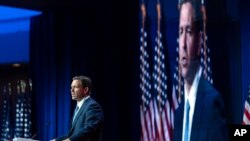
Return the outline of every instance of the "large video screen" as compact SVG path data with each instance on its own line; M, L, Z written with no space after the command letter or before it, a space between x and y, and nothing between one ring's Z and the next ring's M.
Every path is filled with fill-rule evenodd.
M140 2L140 79L141 101L140 109L141 113L141 140L196 140L230 140L231 128L235 128L235 125L250 125L250 120L249 112L250 78L249 74L250 70L249 58L250 48L247 39L249 28L249 17L247 14L247 7L241 2L230 1L198 0L160 1L145 0Z

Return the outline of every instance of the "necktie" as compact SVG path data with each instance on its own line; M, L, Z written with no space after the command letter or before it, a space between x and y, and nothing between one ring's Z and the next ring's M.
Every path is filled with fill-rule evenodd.
M186 109L186 114L185 118L186 120L184 134L184 141L190 141L188 140L189 134L189 125L190 127L189 122L189 117L190 105L188 99L186 102L186 106L185 111Z
M77 105L74 111L73 122L77 114L79 107Z

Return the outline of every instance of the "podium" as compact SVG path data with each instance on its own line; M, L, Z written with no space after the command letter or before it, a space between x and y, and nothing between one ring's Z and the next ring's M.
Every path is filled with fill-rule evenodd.
M30 139L24 138L14 138L13 141L39 141L37 140Z

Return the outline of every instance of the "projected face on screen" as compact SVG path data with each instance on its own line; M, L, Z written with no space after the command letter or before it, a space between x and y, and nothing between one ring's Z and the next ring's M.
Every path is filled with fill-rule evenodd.
M200 52L199 41L198 39L199 33L196 33L194 21L194 10L192 6L189 2L182 4L180 11L180 15L179 32L179 58L182 77L186 80L188 80L192 81L192 75L193 77L195 73L197 68L198 68L197 65L199 60L198 57Z

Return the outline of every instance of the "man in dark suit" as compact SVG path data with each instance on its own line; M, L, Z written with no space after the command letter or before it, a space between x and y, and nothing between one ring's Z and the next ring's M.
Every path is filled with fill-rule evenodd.
M174 141L224 141L229 139L227 135L228 131L225 117L224 116L224 106L222 98L220 94L207 81L204 77L201 66L200 67L201 41L202 33L200 27L200 22L199 9L194 0L182 0L180 4L179 39L179 63L181 71L181 74L184 79L184 98L181 102L179 108L175 111L174 128Z
M71 86L71 93L72 99L77 101L77 103L72 119L70 128L67 134L63 136L59 137L54 140L58 141L62 141L60 140L67 141L101 141L102 139L102 131L104 119L104 117L102 109L98 103L90 97L92 86L92 84L91 79L85 76L75 76L73 79Z

